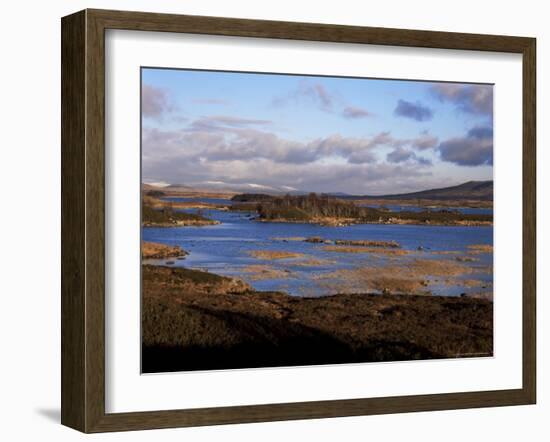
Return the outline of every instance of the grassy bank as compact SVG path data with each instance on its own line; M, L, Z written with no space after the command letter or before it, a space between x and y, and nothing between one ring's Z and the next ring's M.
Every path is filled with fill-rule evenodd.
M170 246L158 243L150 242L146 241L142 241L141 251L143 259L160 259L177 257L178 258L182 258L189 254L178 246Z
M142 206L142 225L146 227L163 227L186 226L198 226L219 224L219 222L205 217L199 214L176 211L171 203L147 197L143 199Z
M148 266L143 267L142 331L142 371L149 372L341 363L460 357L492 354L492 302L483 299L401 295L348 294L317 298L298 298L275 292L257 292L240 280L188 269Z

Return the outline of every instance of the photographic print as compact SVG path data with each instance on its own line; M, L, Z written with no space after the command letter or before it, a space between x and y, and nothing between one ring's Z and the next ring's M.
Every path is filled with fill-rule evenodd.
M493 356L493 85L483 84L156 68L141 68L141 288L142 373L402 361Z

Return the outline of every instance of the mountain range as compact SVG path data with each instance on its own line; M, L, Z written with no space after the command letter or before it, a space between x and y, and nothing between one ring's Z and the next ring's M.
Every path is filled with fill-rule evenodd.
M442 188L429 189L415 192L394 194L378 195L356 195L338 192L327 194L343 199L393 199L400 200L415 199L438 200L472 200L493 201L493 180L487 181L469 181L458 185ZM142 184L143 190L151 190L155 189L164 191L168 193L205 192L210 192L214 191L221 194L256 193L275 195L289 194L294 195L299 195L308 194L309 192L299 190L289 186L266 186L252 183L236 184L232 184L221 182L207 182L193 185L173 184L160 186L151 184Z

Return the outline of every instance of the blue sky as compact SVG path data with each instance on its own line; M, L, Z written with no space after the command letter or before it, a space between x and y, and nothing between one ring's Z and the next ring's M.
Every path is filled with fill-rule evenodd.
M492 86L485 85L269 74L217 72L143 68L142 73L142 117L143 181L198 186L247 186L260 189L296 189L306 191L375 194L410 191L457 184L465 181L492 179L493 125L493 105Z

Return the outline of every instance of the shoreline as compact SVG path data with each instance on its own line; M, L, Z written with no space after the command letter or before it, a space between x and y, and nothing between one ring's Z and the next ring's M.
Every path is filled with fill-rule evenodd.
M212 220L208 219L209 220L180 220L169 222L142 222L142 227L182 227L195 226L193 227L201 226L218 225L222 223L216 220Z
M427 226L469 227L493 227L493 221L471 221L467 220L463 221L449 221L445 222L431 221L422 222L410 219L400 219L380 221L360 221L353 219L332 220L332 219L323 220L319 219L315 220L300 220L278 219L269 219L255 218L254 221L266 223L278 223L301 224L312 224L327 227L345 227L355 225L364 225L368 224L377 225L404 225Z

